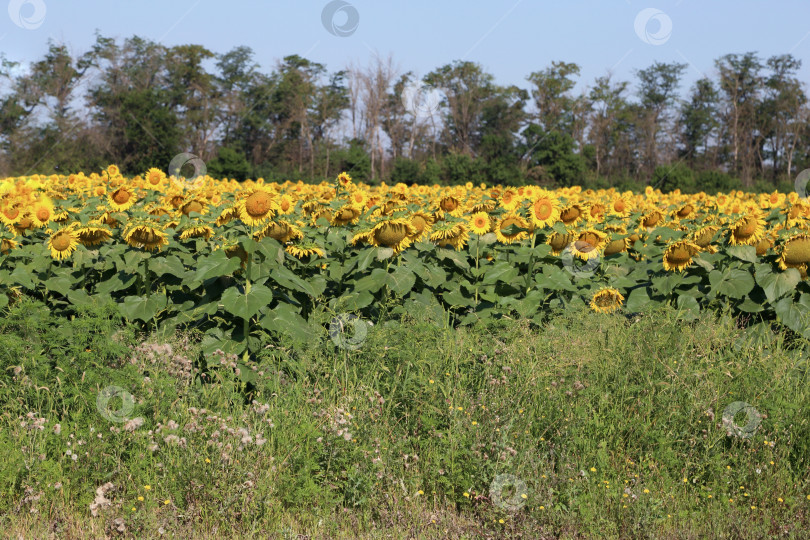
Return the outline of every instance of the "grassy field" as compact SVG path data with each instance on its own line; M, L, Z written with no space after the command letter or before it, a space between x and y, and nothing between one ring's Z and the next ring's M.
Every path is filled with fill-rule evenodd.
M261 349L252 378L238 375L234 357L201 358L200 335L143 336L121 322L114 306L87 308L73 320L55 319L44 305L22 299L9 305L0 318L0 527L9 537L40 538L136 537L377 538L802 538L810 527L810 394L804 341L784 332L748 336L732 318L703 312L697 320L683 321L671 308L630 317L579 310L561 311L540 327L526 321L503 319L454 330L429 320L377 321L345 348L322 336L301 344ZM734 401L750 404L729 422L722 415Z

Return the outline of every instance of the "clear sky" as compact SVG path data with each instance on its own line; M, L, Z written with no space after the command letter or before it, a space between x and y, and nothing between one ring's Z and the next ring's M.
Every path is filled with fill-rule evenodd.
M703 73L713 75L713 60L724 54L758 51L762 57L789 52L803 61L800 78L810 84L810 0L603 0L508 0L484 2L452 0L332 0L281 1L259 0L0 0L8 5L8 14L0 12L0 49L9 59L26 62L42 57L49 39L67 43L77 55L89 49L97 29L105 36L124 38L134 34L170 45L196 43L221 54L240 44L252 47L261 66L270 68L285 55L298 54L324 64L333 72L352 62L365 65L375 53L385 58L390 54L402 71L412 70L420 75L459 58L479 62L502 84L516 84L527 87L525 76L548 66L554 59L575 62L582 66L581 88L611 69L619 79L632 79L634 71L657 61L690 63L683 90ZM329 5L334 13L325 26L323 12Z

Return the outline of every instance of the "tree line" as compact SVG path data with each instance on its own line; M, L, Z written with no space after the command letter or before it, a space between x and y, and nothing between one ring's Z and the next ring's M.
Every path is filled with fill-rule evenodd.
M156 167L166 170L173 157L182 152L194 153L206 163L208 173L218 177L320 180L346 170L365 182L476 183L609 186L632 188L645 185L682 190L785 187L798 171L810 166L810 110L804 86L797 77L802 62L788 53L763 59L754 52L728 54L715 60L712 76L703 76L687 89L681 89L686 64L658 62L634 73L635 81L617 80L610 72L576 92L581 66L560 60L527 76L525 86L501 86L477 62L457 61L440 67L421 77L399 69L390 58L375 57L365 66L350 65L337 71L297 55L286 56L269 72L261 70L248 46L217 54L200 45L167 46L136 36L121 40L98 35L89 51L74 56L66 44L50 42L46 55L23 70L13 61L0 56L0 175L46 174L96 170L112 162L131 175Z

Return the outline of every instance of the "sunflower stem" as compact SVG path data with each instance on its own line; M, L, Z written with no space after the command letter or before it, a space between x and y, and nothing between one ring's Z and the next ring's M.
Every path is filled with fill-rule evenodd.
M248 296L250 292L251 285L250 280L250 275L252 259L252 252L248 254L246 261L245 274L245 300L248 305ZM250 316L243 318L243 334L246 345L246 353L249 357L250 351L250 344L249 340L250 326Z
M144 279L147 299L150 297L152 285L151 281L151 277L149 271L149 257L144 257Z
M528 270L526 278L526 294L528 294L531 288L531 284L534 264L534 253L537 233L536 229L532 234L530 257L528 265Z

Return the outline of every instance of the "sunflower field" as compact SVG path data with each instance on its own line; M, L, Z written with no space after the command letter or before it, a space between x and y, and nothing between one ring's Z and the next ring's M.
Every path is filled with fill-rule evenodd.
M70 316L91 302L113 300L128 321L203 330L207 349L243 353L271 339L303 340L326 333L320 315L351 313L368 320L407 315L461 326L492 317L524 317L540 322L551 309L585 304L595 311L635 313L662 303L672 304L688 319L707 309L725 309L746 317L753 333L775 320L809 338L810 289L805 280L810 259L810 204L795 193L663 193L648 187L644 193L566 188L551 191L536 187L366 185L353 182L348 173L317 185L301 183L175 178L157 169L126 179L113 164L101 173L8 178L0 180L0 308L24 295L45 301L54 312Z

